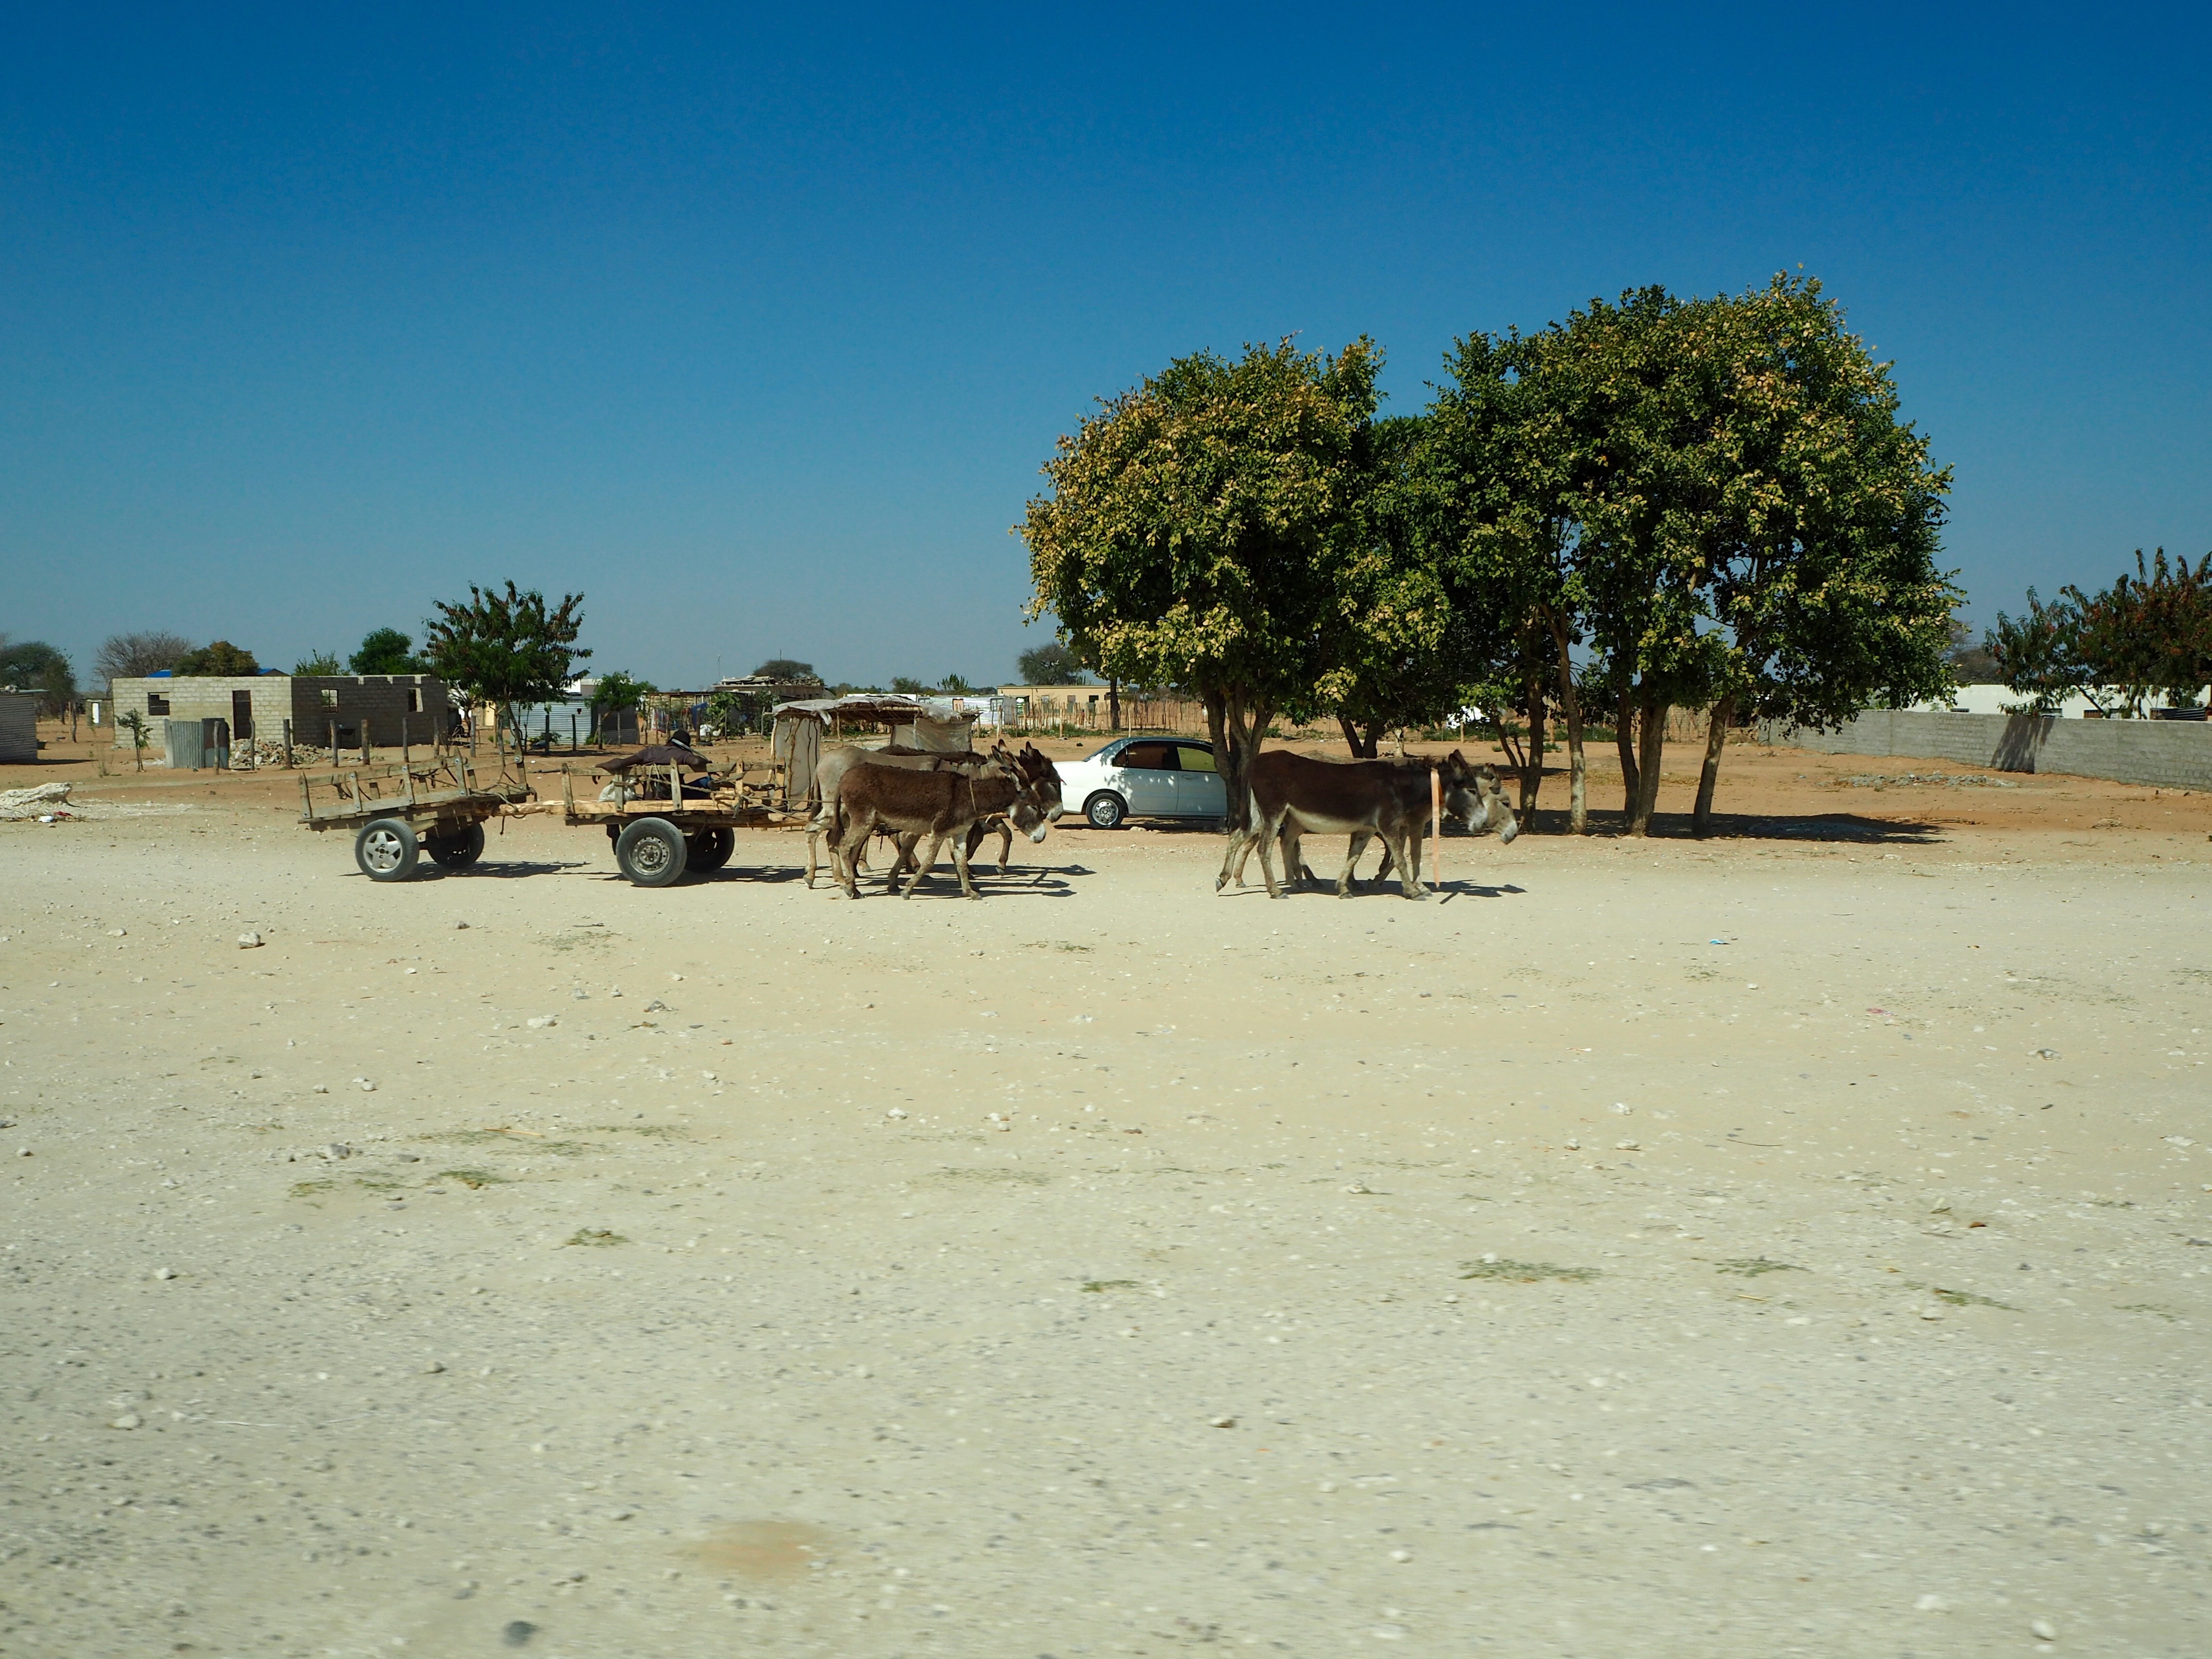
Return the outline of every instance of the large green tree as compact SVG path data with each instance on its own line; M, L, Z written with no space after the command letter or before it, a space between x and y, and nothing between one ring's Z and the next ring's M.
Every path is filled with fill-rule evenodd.
M173 672L179 676L230 678L256 675L262 672L253 653L224 640L217 640L206 646L188 652L175 660Z
M0 688L40 693L39 712L49 715L64 713L76 700L77 690L73 670L65 654L48 642L34 641L14 641L0 634Z
M1249 348L1234 362L1207 352L1176 360L1061 438L1044 470L1051 491L1031 501L1023 526L1035 587L1030 615L1052 611L1101 670L1121 681L1189 685L1204 704L1229 799L1231 828L1242 829L1247 815L1246 769L1274 714L1313 697L1323 674L1322 641L1336 617L1348 566L1362 550L1379 351L1363 337L1334 357L1298 352L1291 342Z
M427 672L420 658L413 653L411 636L392 627L380 627L365 635L359 648L350 656L349 671L357 675L411 675Z
M2135 574L2122 574L2111 586L2092 596L2070 585L2063 591L2077 619L2073 648L2078 673L2084 688L2110 688L2118 694L2115 706L2128 717L2143 718L2151 694L2160 691L2192 703L2212 675L2212 553L2192 567L2185 556L2171 564L2161 547L2150 562L2136 550Z
M575 646L582 624L582 594L567 594L557 606L550 606L541 592L520 590L509 580L502 591L471 586L466 602L434 602L434 616L426 621L423 654L432 673L477 700L500 704L504 720L516 721L522 706L549 702L559 696L591 651Z
M1073 684L1085 683L1088 678L1075 649L1062 641L1051 641L1022 651L1017 659L1017 672L1023 684L1030 685Z
M1899 400L1886 365L1876 362L1815 281L1777 276L1765 289L1710 303L1702 337L1715 362L1708 422L1711 497L1698 577L1711 629L1699 641L1713 652L1707 740L1692 827L1707 833L1727 729L1741 716L1816 726L1837 726L1870 706L1903 707L1952 690L1951 615L1962 594L1937 563L1949 471L1932 465L1928 440L1899 417Z

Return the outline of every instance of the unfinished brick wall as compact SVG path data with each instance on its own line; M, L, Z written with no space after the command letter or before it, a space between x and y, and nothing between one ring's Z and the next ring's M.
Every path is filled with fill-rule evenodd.
M167 720L222 720L231 726L234 742L249 735L236 729L234 695L244 691L251 700L252 736L270 742L282 741L289 720L295 745L327 748L334 723L341 746L358 747L364 738L374 747L398 747L404 737L408 743L427 744L448 725L447 690L442 681L430 676L261 676L121 678L111 689L115 719L134 711L146 720L149 754L166 752ZM131 749L130 734L118 722L113 730L116 748Z

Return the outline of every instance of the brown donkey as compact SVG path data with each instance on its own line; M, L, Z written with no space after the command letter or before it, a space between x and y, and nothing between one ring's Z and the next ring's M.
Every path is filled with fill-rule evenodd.
M1247 829L1230 840L1216 890L1241 877L1245 860L1256 847L1270 896L1282 897L1271 854L1280 841L1287 878L1296 885L1302 872L1298 842L1304 833L1346 834L1351 839L1346 865L1336 887L1340 896L1349 895L1356 861L1371 836L1382 839L1406 898L1428 897L1419 884L1420 843L1431 806L1429 776L1432 769L1441 781L1443 809L1478 830L1495 826L1505 842L1518 832L1492 768L1471 766L1457 750L1434 763L1388 760L1328 761L1278 749L1256 756L1247 775L1251 805Z
M840 883L849 897L858 898L857 863L858 851L880 826L902 842L929 840L901 896L911 897L923 874L933 865L945 841L951 840L963 896L977 899L969 869L969 831L982 821L998 814L1039 843L1043 840L1059 799L1057 776L1025 774L1002 750L982 773L922 772L864 765L854 767L838 784L836 821L829 833L836 854Z

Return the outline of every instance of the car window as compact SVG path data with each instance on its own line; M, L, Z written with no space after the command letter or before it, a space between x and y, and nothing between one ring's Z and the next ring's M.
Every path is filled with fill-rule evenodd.
M1171 744L1159 742L1133 743L1122 750L1117 763L1126 769L1165 770L1177 769Z
M1192 745L1176 745L1180 762L1180 769L1188 772L1200 772L1212 773L1217 770L1213 756L1210 750Z

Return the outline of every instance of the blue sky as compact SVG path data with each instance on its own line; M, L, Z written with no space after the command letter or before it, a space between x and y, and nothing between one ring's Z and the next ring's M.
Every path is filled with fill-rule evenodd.
M1979 624L2033 584L2102 583L2136 547L2212 548L2212 167L2203 10L1399 8L1378 15L1282 7L751 13L738 9L112 9L15 8L0 83L0 630L58 643L82 666L106 634L153 626L234 640L273 665L419 618L473 579L584 592L594 665L690 686L788 653L837 678L1010 675L1029 584L1015 524L1054 441L1091 404L1185 352L1296 333L1312 348L1370 334L1388 351L1388 410L1417 410L1455 335L1542 323L1630 285L1739 290L1801 265L1844 303L1956 479L1947 545Z

